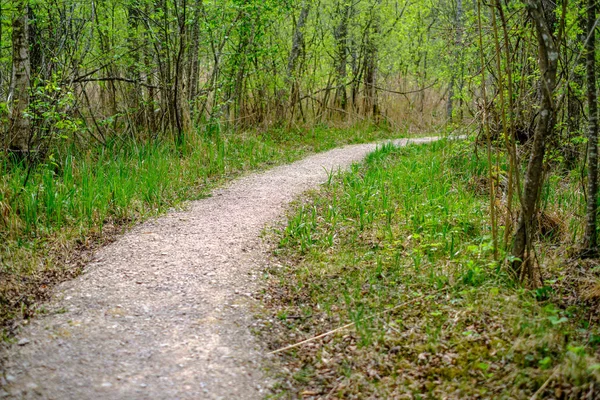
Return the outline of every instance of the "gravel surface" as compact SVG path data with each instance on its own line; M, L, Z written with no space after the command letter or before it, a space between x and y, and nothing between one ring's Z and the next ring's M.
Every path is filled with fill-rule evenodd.
M21 330L16 343L5 351L7 360L4 373L0 375L0 397L31 399L258 399L267 395L270 382L264 370L269 361L251 331L257 320L252 318L259 306L252 296L260 284L260 268L267 256L259 235L263 228L281 218L286 206L303 192L325 181L328 171L347 167L375 149L377 144L349 146L314 155L300 161L236 180L206 199L190 203L188 208L139 225L112 244L99 251L82 276L57 288L52 300L44 306L49 312L35 319ZM433 137L409 141L417 143L431 142ZM408 140L397 140L396 145L405 145Z

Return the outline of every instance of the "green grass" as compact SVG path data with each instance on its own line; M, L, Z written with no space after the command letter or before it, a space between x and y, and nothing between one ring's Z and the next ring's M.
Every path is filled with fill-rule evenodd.
M305 131L272 130L267 132L227 133L210 132L192 136L184 146L177 148L170 143L139 143L116 140L104 147L81 150L62 146L50 154L46 162L30 171L5 159L0 160L0 326L5 325L19 315L31 316L37 302L57 282L78 274L86 251L109 239L123 227L164 212L186 200L196 199L208 195L212 187L242 173L292 161L312 152L322 151L344 144L371 141L395 136L399 134L373 127L359 127L355 129L330 129L323 127Z
M547 382L539 398L581 396L598 384L600 365L597 357L600 331L593 307L598 303L565 297L577 287L558 283L568 280L560 247L551 241L538 245L547 285L531 291L514 284L501 264L493 261L493 246L489 227L488 196L473 184L485 177L487 165L473 153L473 144L440 142L429 146L385 147L369 156L364 165L355 165L350 172L332 177L322 190L300 203L290 215L287 227L278 234L279 246L276 255L283 267L270 270L270 280L265 297L281 325L278 334L269 333L273 350L354 321L353 328L286 352L281 359L289 372L278 389L281 396L326 395L342 398L529 398ZM545 197L546 212L559 214L572 226L578 225L572 210L581 209L581 197L567 178L549 182ZM387 312L408 301L414 302Z

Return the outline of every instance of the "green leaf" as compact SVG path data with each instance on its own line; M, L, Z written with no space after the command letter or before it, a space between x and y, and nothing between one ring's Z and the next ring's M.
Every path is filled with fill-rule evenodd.
M559 318L558 316L550 316L546 318L551 322L553 326L555 326L568 322L568 318L564 317Z
M552 358L548 356L538 362L541 368L545 370L550 368L552 365Z
M490 365L486 363L481 362L477 364L477 366L478 368L485 372L490 368Z
M567 346L568 351L580 357L585 355L585 347L583 346L574 346L568 345L570 346Z

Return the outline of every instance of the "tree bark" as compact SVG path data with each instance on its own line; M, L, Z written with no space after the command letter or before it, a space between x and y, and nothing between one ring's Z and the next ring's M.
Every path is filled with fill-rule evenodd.
M533 267L531 257L531 242L533 237L535 217L540 193L543 182L543 173L544 159L547 139L553 132L556 113L553 96L555 92L558 61L559 54L555 43L554 30L546 15L553 14L544 9L544 5L550 6L543 0L528 0L526 5L535 27L538 44L538 63L541 73L541 98L539 106L539 114L534 136L533 143L525 177L524 190L517 230L515 234L512 251L513 260L512 267L515 274L523 280L527 276L530 280L534 279Z
M172 94L171 105L173 113L173 117L175 124L175 140L178 145L183 144L185 137L191 130L191 120L190 111L187 93L184 82L184 75L187 49L186 38L186 24L187 0L182 0L181 10L175 9L179 26L179 46L176 57L175 64L175 73ZM173 3L177 6L177 0Z
M338 10L337 11L339 22L335 30L336 48L336 56L337 56L335 68L336 72L336 80L335 107L346 110L347 102L346 79L347 81L347 58L348 50L347 46L349 14L351 9L350 4L338 2L337 6Z
M289 103L290 113L290 117L293 118L295 109L299 99L299 85L297 79L297 63L300 56L304 54L305 41L304 36L304 29L310 10L311 4L309 0L304 0L302 7L294 32L291 51L288 58L287 73L286 79L290 90L290 99Z
M12 38L12 69L11 82L9 92L9 118L8 141L7 146L9 150L22 156L29 151L30 133L30 120L26 117L25 113L29 105L30 97L29 93L30 85L30 62L28 32L28 8L27 1L22 0L17 3L17 15L12 24L13 31Z
M379 113L376 84L377 70L377 49L376 38L379 34L379 22L376 15L374 18L372 30L367 39L367 47L365 53L365 69L364 84L365 88L364 109L365 116L377 118Z
M196 1L191 34L191 40L190 59L188 77L188 98L193 101L196 97L198 93L199 78L200 72L199 54L200 42L200 21L203 4L202 0Z
M585 234L583 246L583 254L589 256L593 256L597 254L597 222L598 200L598 115L595 58L596 57L595 40L596 0L587 0L587 29L588 37L585 45L586 53L587 95L589 113L588 120L588 180L587 184L588 190Z
M292 46L288 59L287 72L288 79L292 79L295 73L297 65L297 61L301 54L303 53L305 44L304 37L304 28L310 11L311 5L310 1L304 0L299 17L294 30Z
M463 51L462 47L463 15L463 5L462 0L456 0L455 30L455 49L453 53L453 59L452 64L454 64L454 68L452 68L452 73L448 90L448 96L446 108L446 112L448 121L452 121L454 109L455 84L457 80L457 75L459 71L456 67L456 63L462 63L461 59ZM462 87L458 88L462 91Z

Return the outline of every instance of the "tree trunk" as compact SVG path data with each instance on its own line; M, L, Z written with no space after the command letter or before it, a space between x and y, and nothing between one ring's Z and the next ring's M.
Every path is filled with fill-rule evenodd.
M310 10L311 5L310 1L305 0L303 3L299 18L295 27L292 44L292 47L288 58L287 73L286 79L287 79L290 90L290 100L289 104L290 112L290 117L293 118L296 105L299 99L299 85L297 79L297 63L300 56L304 54L305 39L304 38L304 29Z
M455 94L454 91L455 79L455 75L454 72L450 78L450 82L448 88L448 95L446 107L446 114L448 122L452 122L452 118L454 109L454 105L453 102Z
M456 63L462 63L461 60L463 52L462 46L463 16L463 7L462 0L456 0L455 31L455 40L452 64L453 64L452 73L448 90L448 96L446 110L448 121L452 121L454 109L455 84L457 80L457 75L460 71L457 67ZM462 90L462 85L459 85L459 95Z
M19 1L17 5L17 16L13 22L12 26L13 30L12 39L12 71L11 82L9 92L9 118L8 141L7 145L8 149L22 156L26 154L29 150L30 132L30 120L25 116L25 112L29 106L30 70L30 64L28 34L28 7L26 1Z
M560 138L560 143L563 143L561 150L567 169L571 170L577 168L577 164L580 154L578 146L574 144L572 139L580 135L580 131L582 126L583 108L582 96L579 92L579 88L583 87L585 78L585 74L579 66L583 66L584 62L583 57L578 57L571 68L573 77L567 87L566 101L567 123L566 134ZM585 43L586 36L582 33L577 35L577 42ZM579 22L583 30L586 30L586 21Z
M234 65L234 69L232 69L233 88L233 92L232 96L227 96L233 99L233 109L229 116L234 127L237 123L243 124L246 105L244 95L244 91L247 75L247 64L250 57L250 49L252 44L255 26L250 19L255 16L248 12L245 12L241 15L243 19L239 27L239 41L237 49L233 58L235 60ZM246 0L241 4L247 4Z
M200 71L199 58L200 36L200 21L203 4L202 0L199 0L195 6L192 28L191 35L190 59L188 77L188 98L193 101L198 94L199 76Z
M367 117L377 118L379 111L378 107L376 83L377 71L377 51L376 38L379 34L379 23L376 15L374 18L372 30L369 35L367 41L367 47L365 53L365 70L364 83L365 89L364 108L364 112Z
M346 110L347 102L346 79L347 81L347 56L348 50L347 46L348 32L348 23L350 11L350 6L347 2L342 3L338 2L338 8L337 12L339 20L338 26L335 31L336 47L336 81L335 106L342 110Z
M538 62L541 73L541 98L539 108L539 114L529 161L525 176L524 191L517 230L515 234L512 252L514 259L512 266L514 273L523 280L526 276L533 281L534 277L531 249L531 243L533 238L535 217L540 193L543 182L543 171L546 140L553 132L556 113L553 96L556 85L557 68L559 55L555 43L554 30L548 20L544 8L544 4L549 5L543 0L528 0L526 5L535 26L538 45Z
M127 40L128 48L133 60L127 68L127 77L132 80L138 82L142 81L142 74L140 69L141 59L139 32L140 11L136 4L127 6L128 20L128 33ZM144 126L146 118L143 107L139 106L143 104L144 89L141 85L135 84L127 88L126 98L129 102L126 109L126 113L134 112L134 123L131 129L135 131L138 128Z
M179 146L183 143L187 134L191 131L191 119L188 98L184 83L184 76L187 46L186 43L186 23L187 1L183 0L181 6L182 10L175 9L179 25L179 46L176 57L175 64L175 72L172 95L173 94L171 106L172 108L175 126L175 141ZM177 0L174 4L177 4Z
M597 254L597 232L598 190L598 115L595 58L596 57L595 42L596 0L587 0L587 29L588 37L585 45L586 53L587 91L587 96L589 112L588 121L588 190L585 234L583 246L583 251L584 255L591 256Z

